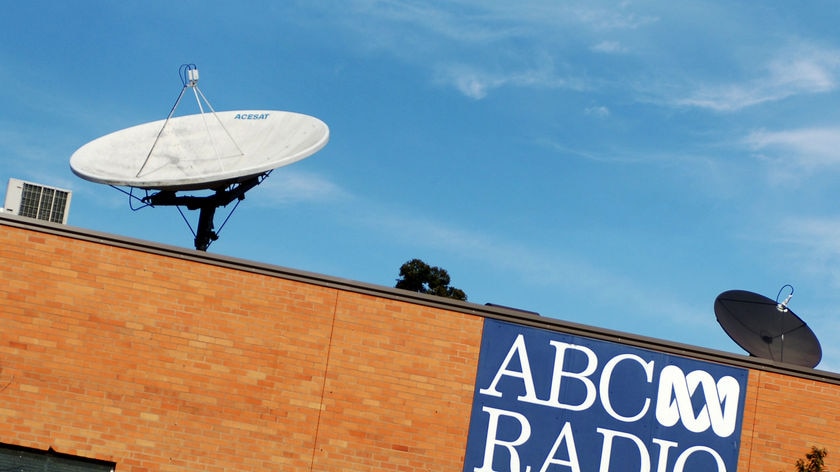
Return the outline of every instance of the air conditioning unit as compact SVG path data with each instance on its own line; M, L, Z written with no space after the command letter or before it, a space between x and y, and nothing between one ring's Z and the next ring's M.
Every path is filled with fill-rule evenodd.
M67 224L69 209L72 193L68 190L42 185L11 178L7 188L5 203L3 210L10 213L56 223Z

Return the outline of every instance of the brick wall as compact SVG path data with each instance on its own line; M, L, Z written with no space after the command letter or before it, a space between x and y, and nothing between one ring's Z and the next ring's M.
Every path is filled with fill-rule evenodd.
M466 367L476 359L482 319L287 280L15 228L0 226L0 306L2 310L0 341L0 442L117 462L117 471L347 470L456 470L462 467L474 370Z
M12 226L0 225L0 434L0 442L116 462L118 471L312 470L317 471L456 471L462 469L483 318L347 289L221 266ZM761 472L793 471L793 463L815 445L829 449L828 470L838 469L840 453L840 385L785 374L751 369L744 413L739 470Z
M738 470L762 472L794 471L795 459L804 458L813 446L827 449L829 453L826 459L826 470L838 471L840 452L840 386L776 373L751 370L743 421L741 451Z

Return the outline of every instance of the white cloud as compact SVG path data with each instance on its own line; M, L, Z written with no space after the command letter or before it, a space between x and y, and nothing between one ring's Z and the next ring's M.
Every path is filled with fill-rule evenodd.
M611 5L605 8L592 7L588 4L584 6L580 6L572 9L577 19L582 23L588 25L594 29L599 31L608 30L633 30L660 20L655 16L638 14L629 9L630 2L622 2L618 8Z
M504 79L496 77L462 66L450 66L443 70L439 71L437 78L437 82L448 85L451 84L462 94L470 98L478 100L485 98L489 90L499 87L505 82Z
M809 128L771 132L764 130L756 131L747 136L744 141L754 152L761 152L764 156L787 166L793 166L805 170L816 170L840 165L840 155L838 151L840 147L840 127L825 127L823 128Z
M525 243L507 241L492 237L481 231L472 231L420 216L406 216L389 209L369 208L361 214L364 222L376 231L387 235L386 239L394 241L399 240L412 247L443 250L471 260L487 270L513 278L534 288L535 292L555 291L575 294L598 293L600 297L598 303L612 307L645 306L637 315L641 318L663 320L681 326L695 326L704 330L708 325L708 314L669 293L657 293L649 287L640 287L635 279L624 274L616 274L577 255L535 246ZM553 309L561 311L567 308L559 304ZM563 313L555 311L544 315L557 316ZM648 303L650 299L656 299L658 303L652 305ZM611 291L604 291L602 287L610 287Z
M793 216L785 219L783 231L762 231L762 238L768 234L776 235L773 242L781 245L779 263L787 264L791 273L796 273L799 280L797 288L801 286L810 292L798 299L797 306L803 307L802 302L807 303L801 312L797 307L797 312L808 324L823 344L823 361L818 367L823 370L840 371L840 365L836 364L840 350L834 343L825 343L826 340L835 339L840 335L840 322L836 319L837 304L840 299L836 294L840 288L840 240L837 236L840 232L840 217L829 217L807 216L801 217Z
M290 169L283 169L273 173L258 187L261 197L253 199L261 206L267 206L300 202L305 201L333 201L352 197L337 185L322 176Z
M623 2L618 5L607 1L605 6L594 5L591 0L575 2L558 2L554 0L529 0L517 3L501 0L456 0L448 2L435 2L411 0L392 0L387 3L367 0L348 2L355 15L384 22L378 26L397 24L403 27L413 26L445 38L473 42L485 42L513 36L531 36L564 27L578 26L599 31L633 30L658 21L656 16L636 13L631 2Z
M789 233L786 242L808 247L816 250L815 253L823 254L825 257L836 258L840 257L840 239L837 234L840 234L840 218L816 218L812 217L804 218L803 217L791 219L787 225ZM836 273L840 274L840 268L839 266Z
M589 107L584 110L585 115L593 116L599 118L606 118L610 116L610 111L608 107L602 106L592 106L594 107Z
M505 87L530 88L567 88L584 91L591 79L580 79L588 74L579 64L565 64L567 52L577 56L592 32L635 30L657 19L635 13L629 4L605 7L593 6L588 2L559 3L552 0L530 0L524 5L492 0L459 0L447 3L399 0L384 2L357 0L349 3L349 14L340 19L341 24L358 37L357 45L368 53L386 53L404 62L430 68L434 82L456 89L469 98L482 99L497 89ZM618 53L626 51L621 42L616 40L597 43L591 50L600 53Z
M622 53L628 51L620 42L616 41L602 41L590 47L592 51L603 53Z
M821 93L833 90L837 87L837 74L840 69L840 51L829 49L822 49L812 46L788 47L763 67L765 73L744 82L701 86L686 98L676 100L676 105L710 109L723 112L735 111L767 102L777 101L796 95Z
M478 66L473 66L466 64L448 64L439 68L436 75L436 82L445 85L453 85L458 91L467 96L477 100L485 98L492 90L507 86L539 88L547 89L562 88L576 90L583 90L587 88L583 80L572 78L562 78L553 71L551 63L548 61L535 68L516 70L504 70L496 72L487 71Z
M770 51L774 56L762 58L748 52L750 43L741 51L730 49L718 52L722 59L700 62L703 70L669 69L672 55L681 53L678 40L673 46L659 36L665 31L672 35L683 33L678 28L696 23L691 10L676 9L658 3L639 5L629 2L529 0L523 3L494 0L455 0L447 3L422 0L349 0L340 18L331 11L325 16L338 22L351 33L355 45L368 53L390 55L403 62L432 70L432 80L457 90L472 99L480 99L503 87L531 88L568 87L573 90L588 90L595 83L613 83L623 88L636 86L652 102L724 112L729 112L802 94L822 93L836 89L840 52L802 41L785 44L775 53L778 45L768 42L751 50ZM629 70L603 63L610 55L627 54L629 43L646 65ZM694 79L724 66L726 77L746 77L733 80L702 79L688 85L677 76L685 71ZM715 29L699 31L685 27L685 34L705 34L711 45L729 45ZM623 69L619 85L613 78L598 71Z
M795 93L799 91L807 93L817 93L833 90L836 86L835 74L840 63L840 54L836 51L806 51L805 56L801 57L797 54L792 57L778 59L770 63L768 67L771 88L783 90L787 89Z

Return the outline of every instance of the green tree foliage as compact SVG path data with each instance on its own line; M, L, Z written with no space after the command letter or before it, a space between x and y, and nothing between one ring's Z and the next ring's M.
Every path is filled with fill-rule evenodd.
M451 298L464 301L467 301L467 296L463 290L449 286L450 280L450 276L446 270L438 267L433 267L418 259L413 259L401 265L399 275L401 277L397 279L396 288Z
M798 459L795 464L796 472L828 472L824 465L824 458L829 454L825 448L818 448L812 445L811 452L806 453L806 460Z

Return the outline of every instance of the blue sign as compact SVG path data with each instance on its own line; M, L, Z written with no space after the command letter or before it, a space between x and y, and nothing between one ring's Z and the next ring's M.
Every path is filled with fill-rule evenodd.
M748 370L618 344L487 319L484 328L464 470L470 472L731 472L737 471L742 416L748 375Z

